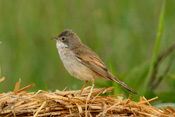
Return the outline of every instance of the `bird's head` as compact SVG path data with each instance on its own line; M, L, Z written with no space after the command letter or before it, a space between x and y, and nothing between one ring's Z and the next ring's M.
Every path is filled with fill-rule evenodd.
M50 38L57 41L57 44L65 44L63 45L69 48L72 49L78 46L79 46L79 45L81 42L80 38L73 32L71 31L73 30L67 29L65 30L57 37Z

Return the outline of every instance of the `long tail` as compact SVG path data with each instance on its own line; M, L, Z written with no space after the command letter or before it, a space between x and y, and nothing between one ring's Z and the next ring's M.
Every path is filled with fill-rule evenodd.
M124 83L125 82L121 82L118 78L114 77L113 78L109 78L113 81L114 81L120 85L125 88L129 91L135 94L137 94L137 92L135 91Z

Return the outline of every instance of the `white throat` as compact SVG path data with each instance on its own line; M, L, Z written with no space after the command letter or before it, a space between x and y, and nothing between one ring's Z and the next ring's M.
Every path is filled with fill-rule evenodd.
M58 49L67 48L68 46L62 42L61 41L57 41L56 44L56 45Z

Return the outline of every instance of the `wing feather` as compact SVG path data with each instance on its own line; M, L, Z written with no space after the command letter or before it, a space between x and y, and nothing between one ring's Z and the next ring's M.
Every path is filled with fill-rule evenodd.
M91 50L91 49L84 45L82 46L85 46L81 48L83 49L78 49L74 50L76 49L73 50L75 54L76 57L82 61L82 64L86 65L88 67L98 74L105 78L108 78L110 74L108 73L108 69L96 53Z

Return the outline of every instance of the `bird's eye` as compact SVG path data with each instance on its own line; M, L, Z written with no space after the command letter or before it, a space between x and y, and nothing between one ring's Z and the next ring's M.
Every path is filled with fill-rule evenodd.
M66 39L63 37L62 40L63 41Z

